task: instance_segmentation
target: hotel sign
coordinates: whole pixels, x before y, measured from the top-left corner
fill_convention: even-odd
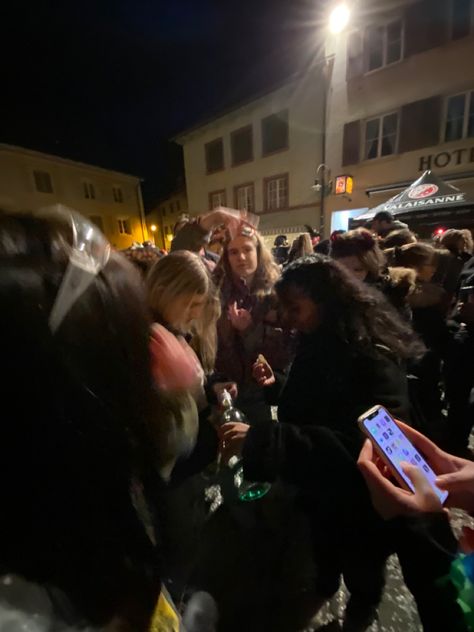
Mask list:
[[[434,154],[425,155],[420,157],[418,170],[423,171],[435,169],[442,169],[447,167],[458,166],[462,164],[474,163],[474,147],[467,147],[465,148],[455,149],[451,151],[444,151]]]

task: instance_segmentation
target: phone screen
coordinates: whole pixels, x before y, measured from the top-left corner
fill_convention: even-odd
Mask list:
[[[435,484],[436,475],[420,454],[408,439],[387,411],[383,408],[379,408],[362,421],[369,434],[386,456],[396,470],[406,483],[411,490],[415,492],[414,486],[402,469],[400,465],[401,462],[406,462],[416,466],[422,471],[442,503],[447,499],[448,492],[439,489]]]

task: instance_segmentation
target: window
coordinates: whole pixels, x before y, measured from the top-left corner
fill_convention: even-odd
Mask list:
[[[36,190],[43,193],[53,193],[53,187],[51,177],[48,172],[40,171],[34,171],[34,178]]]
[[[451,37],[453,40],[460,39],[469,35],[471,31],[472,13],[472,0],[451,0]]]
[[[103,221],[102,217],[97,215],[93,215],[89,216],[90,221],[98,227],[101,231],[102,232],[104,232]]]
[[[253,133],[252,126],[248,125],[231,133],[231,147],[232,165],[235,166],[253,160]]]
[[[255,206],[254,183],[250,183],[248,184],[236,186],[234,190],[235,194],[235,205],[237,209],[242,210],[246,210],[250,212],[254,212]]]
[[[448,98],[446,104],[444,130],[444,142],[474,137],[474,91],[469,92],[452,96]]]
[[[209,195],[209,203],[210,211],[220,206],[227,206],[226,190],[218,190],[220,191],[211,192]]]
[[[366,68],[367,72],[375,70],[394,63],[401,60],[402,56],[403,42],[403,28],[401,19],[388,24],[372,27],[367,30],[366,39]]]
[[[288,175],[283,175],[270,178],[266,178],[264,181],[265,207],[267,211],[273,211],[288,208]]]
[[[129,219],[120,219],[118,220],[119,232],[121,234],[132,235],[131,224]]]
[[[278,113],[268,116],[261,121],[262,143],[262,152],[264,156],[282,150],[288,149],[289,143],[288,109]]]
[[[113,188],[113,198],[115,202],[119,203],[123,203],[123,193],[121,187],[115,186]],[[132,233],[128,233],[126,234],[130,234]]]
[[[398,113],[392,113],[368,121],[366,122],[365,131],[365,137],[364,160],[372,159],[395,154],[397,149],[398,129]]]
[[[181,209],[180,206],[180,202],[178,199],[176,202],[176,210],[178,213]]]
[[[95,188],[93,184],[89,182],[83,182],[83,186],[84,196],[87,199],[95,199]]]
[[[165,216],[166,216],[166,207],[163,207],[162,210],[162,215]]]
[[[205,148],[206,170],[208,174],[224,169],[223,139],[220,138],[206,144]]]

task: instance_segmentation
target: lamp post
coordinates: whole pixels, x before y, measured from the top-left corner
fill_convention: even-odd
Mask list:
[[[152,231],[153,245],[156,245],[155,240],[155,235],[157,228],[158,227],[154,224],[153,223],[150,227],[151,233]]]
[[[328,98],[335,55],[330,55],[326,54],[324,58],[323,77],[322,129],[321,150],[321,158],[322,162],[317,169],[317,177],[312,188],[320,193],[320,231],[323,235],[325,223],[325,198],[332,190],[332,182],[328,181],[329,169],[325,163],[327,159],[326,152],[326,145],[327,141],[326,136],[327,130]],[[351,12],[347,4],[341,3],[334,6],[329,15],[328,28],[329,32],[336,37],[344,31],[349,24]]]

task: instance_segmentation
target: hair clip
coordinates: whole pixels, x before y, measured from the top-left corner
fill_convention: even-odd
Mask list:
[[[241,227],[240,231],[242,236],[249,237],[253,237],[255,234],[255,229],[249,225],[243,224]]]

